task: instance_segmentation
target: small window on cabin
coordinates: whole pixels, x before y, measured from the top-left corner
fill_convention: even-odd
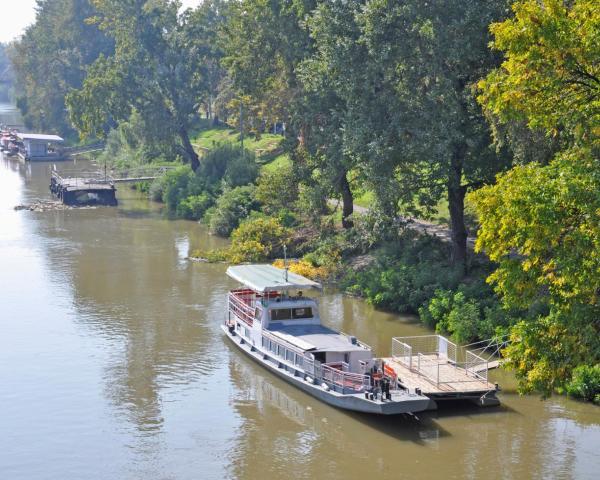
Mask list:
[[[308,307],[303,307],[305,308],[296,308],[292,309],[292,317],[293,319],[297,319],[312,318],[312,308]]]
[[[288,320],[292,318],[291,315],[291,310],[289,309],[273,309],[275,310],[271,310],[271,320],[273,321],[284,320]]]

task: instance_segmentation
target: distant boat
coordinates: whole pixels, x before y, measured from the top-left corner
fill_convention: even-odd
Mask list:
[[[384,415],[403,414],[422,411],[430,407],[430,399],[426,396],[400,388],[395,377],[386,368],[382,360],[374,358],[372,348],[354,337],[329,329],[321,324],[316,300],[303,295],[303,291],[320,289],[320,284],[299,275],[268,265],[245,265],[228,267],[227,275],[243,284],[244,288],[230,291],[228,295],[228,314],[222,329],[230,340],[242,351],[255,361],[278,376],[307,393],[333,406],[348,410]]]

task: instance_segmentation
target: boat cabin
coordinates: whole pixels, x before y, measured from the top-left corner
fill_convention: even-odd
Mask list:
[[[245,288],[233,290],[229,293],[228,325],[255,345],[275,353],[282,358],[292,362],[303,361],[304,357],[320,364],[331,365],[347,372],[366,373],[368,363],[373,357],[371,348],[352,336],[337,332],[321,324],[317,300],[306,295],[305,292],[322,289],[320,284],[294,273],[268,265],[243,265],[228,267],[227,275],[245,285]]]
[[[38,161],[57,160],[63,157],[56,147],[64,142],[63,138],[56,135],[50,135],[27,133],[18,133],[17,138],[21,141],[23,145],[19,154],[26,160]]]

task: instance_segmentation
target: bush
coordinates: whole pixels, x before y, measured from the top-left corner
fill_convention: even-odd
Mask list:
[[[203,176],[209,185],[217,185],[222,179],[228,187],[233,187],[246,185],[255,181],[258,175],[258,167],[256,163],[255,155],[252,151],[244,150],[243,155],[240,148],[230,143],[226,143],[218,146],[204,155],[202,159],[202,164],[201,168]]]
[[[205,213],[213,204],[213,198],[206,192],[204,192],[199,195],[195,195],[189,196],[181,201],[177,206],[176,213],[178,217],[190,220],[198,220],[203,217]]]
[[[323,267],[316,266],[312,264],[306,260],[303,259],[299,260],[293,260],[288,262],[289,271],[303,276],[309,278],[317,280],[326,278],[328,274],[327,270]],[[278,268],[283,269],[285,265],[283,259],[279,259],[272,263],[274,264],[272,265]]]
[[[414,238],[406,234],[394,247],[392,252],[382,250],[372,264],[364,270],[352,273],[344,279],[343,284],[352,293],[366,297],[367,301],[378,308],[404,313],[416,313],[421,306],[434,296],[436,290],[451,290],[457,287],[462,276],[462,270],[447,264],[445,246],[438,241],[425,237]]]
[[[573,371],[571,381],[567,384],[566,389],[568,394],[574,397],[589,401],[593,401],[598,404],[600,404],[600,364],[594,365],[583,365],[576,367]]]
[[[298,182],[295,176],[291,165],[286,165],[275,171],[263,171],[258,179],[256,191],[256,198],[263,206],[264,211],[268,214],[274,214],[282,210],[286,210],[292,208],[298,198]]]
[[[257,179],[259,170],[254,154],[248,151],[247,150],[243,157],[238,149],[238,156],[231,158],[228,163],[223,180],[226,185],[231,188],[251,184]]]
[[[238,227],[241,221],[249,216],[252,211],[258,209],[259,205],[254,198],[254,186],[241,186],[230,190],[226,190],[217,200],[215,207],[210,212],[209,217],[209,224],[211,232],[224,237],[229,236],[234,229]]]
[[[488,338],[495,335],[497,327],[506,327],[514,322],[513,313],[503,310],[499,301],[493,290],[485,281],[489,265],[474,267],[469,278],[463,278],[462,269],[451,266],[447,261],[447,246],[438,240],[428,237],[416,237],[411,233],[404,233],[397,242],[381,249],[374,262],[366,268],[358,272],[352,272],[343,279],[342,284],[349,292],[363,296],[375,307],[402,313],[419,313],[423,323],[439,332],[450,333],[457,342],[464,342],[478,338]]]
[[[164,202],[163,198],[166,181],[165,180],[165,176],[161,176],[153,181],[150,186],[149,191],[149,196],[151,200],[158,202]]]

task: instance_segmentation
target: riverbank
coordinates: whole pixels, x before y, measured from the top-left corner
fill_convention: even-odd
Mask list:
[[[353,416],[328,407],[275,378],[228,346],[220,332],[229,284],[224,265],[189,262],[186,258],[192,250],[224,248],[227,243],[196,222],[165,219],[160,207],[138,191],[119,189],[119,207],[90,210],[67,210],[34,215],[12,210],[14,205],[48,197],[47,165],[1,160],[0,165],[0,285],[2,296],[0,375],[6,395],[0,396],[6,434],[0,437],[0,469],[9,479],[158,477],[195,478],[200,470],[206,478],[259,478],[284,475],[292,468],[303,468],[299,478],[373,476],[384,479],[397,479],[399,457],[403,474],[420,478],[438,475],[441,468],[449,478],[488,475],[491,470],[502,471],[510,478],[594,478],[599,467],[596,449],[600,436],[597,407],[556,396],[542,403],[536,396],[517,396],[515,380],[505,371],[490,371],[490,377],[501,385],[502,408],[489,410],[443,410],[413,419],[375,419]],[[390,354],[389,337],[430,333],[414,316],[382,312],[359,300],[326,289],[319,302],[325,325],[356,334],[382,355]],[[284,444],[286,452],[272,456]]]

